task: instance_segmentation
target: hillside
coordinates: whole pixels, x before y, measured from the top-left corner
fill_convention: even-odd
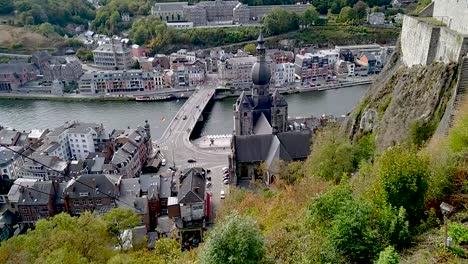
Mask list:
[[[31,53],[36,50],[53,48],[55,44],[53,40],[42,35],[34,32],[24,27],[15,27],[7,25],[0,25],[0,52],[5,52],[7,51],[17,53]]]

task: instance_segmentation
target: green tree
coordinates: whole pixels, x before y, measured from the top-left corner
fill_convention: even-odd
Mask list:
[[[268,33],[273,35],[288,32],[299,28],[299,19],[296,13],[290,12],[284,9],[275,7],[271,11],[264,19],[263,22],[265,28]]]
[[[308,27],[319,24],[319,20],[320,20],[318,11],[313,6],[309,6],[305,11],[303,15],[303,21],[302,21],[304,26]]]
[[[216,225],[214,229],[210,234],[200,254],[200,261],[202,264],[249,263],[258,263],[263,260],[266,252],[264,239],[255,221],[250,218],[234,213],[225,218],[222,222]]]
[[[0,6],[3,8],[0,8],[0,14],[7,14],[11,13],[14,9],[14,5],[13,0],[0,0]]]
[[[139,216],[135,214],[132,210],[128,209],[114,208],[109,212],[104,215],[104,219],[107,225],[107,229],[112,238],[114,242],[118,243],[121,251],[124,249],[124,244],[127,239],[121,235],[126,229],[130,229],[140,224],[140,220]]]
[[[365,19],[367,15],[367,10],[368,6],[365,2],[361,1],[358,1],[354,6],[353,8],[356,13],[356,15],[359,20]]]
[[[351,172],[353,169],[353,154],[351,145],[348,141],[340,132],[338,126],[330,126],[318,133],[313,142],[311,153],[305,164],[307,174],[318,176],[327,180],[333,180],[337,182],[342,178],[344,174]]]
[[[256,48],[255,44],[251,43],[247,44],[244,47],[244,51],[252,55],[255,55],[256,53]]]
[[[356,21],[358,17],[356,11],[352,8],[348,6],[347,6],[343,8],[342,8],[339,15],[338,14],[337,22],[340,23],[354,23],[354,21]]]
[[[414,149],[409,149],[402,146],[398,146],[387,150],[378,159],[376,165],[376,171],[382,191],[383,198],[388,204],[397,208],[401,207],[405,208],[408,214],[408,218],[412,224],[417,222],[422,211],[428,186],[427,182],[429,175],[427,159],[418,157]]]
[[[377,264],[399,264],[400,262],[400,258],[398,253],[396,252],[394,247],[390,246],[389,246],[384,249],[384,250],[380,252],[378,260],[374,263]]]

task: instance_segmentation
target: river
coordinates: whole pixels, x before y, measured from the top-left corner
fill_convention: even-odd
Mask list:
[[[151,124],[153,137],[156,138],[160,136],[185,100],[147,103],[137,102],[117,102],[113,101],[103,102],[81,102],[17,100],[0,99],[0,125],[21,130],[52,128],[59,126],[68,120],[78,120],[86,122],[103,123],[107,130],[124,128],[128,126],[133,127],[144,124],[144,120],[148,120]],[[363,95],[368,87],[364,85],[333,90],[286,95],[286,99],[289,106],[289,117],[327,114],[342,115],[350,111]],[[236,98],[228,98],[214,103],[213,107],[209,109],[209,115],[201,131],[201,135],[214,134],[227,134],[232,132],[233,124],[232,114],[233,104]]]

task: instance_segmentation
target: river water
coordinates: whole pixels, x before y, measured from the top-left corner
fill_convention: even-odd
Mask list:
[[[0,99],[0,125],[21,130],[52,128],[59,126],[68,120],[77,120],[88,122],[103,123],[107,130],[127,128],[127,126],[134,127],[144,124],[144,120],[148,120],[151,124],[153,137],[157,138],[161,135],[184,102],[184,100],[164,102],[153,102],[149,103],[139,102],[77,102],[17,100]],[[368,87],[364,85],[333,90],[295,94],[285,96],[289,106],[289,117],[327,114],[342,115],[350,111],[363,95]],[[201,131],[201,135],[218,134],[227,134],[232,132],[233,124],[232,114],[233,108],[232,106],[236,98],[228,98],[223,100],[215,102],[212,108],[208,109],[209,113]]]

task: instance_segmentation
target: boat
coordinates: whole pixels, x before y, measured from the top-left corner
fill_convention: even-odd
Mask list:
[[[164,101],[171,100],[175,97],[172,95],[167,95],[165,96],[141,96],[135,97],[135,100],[139,102],[145,102],[160,101]]]

